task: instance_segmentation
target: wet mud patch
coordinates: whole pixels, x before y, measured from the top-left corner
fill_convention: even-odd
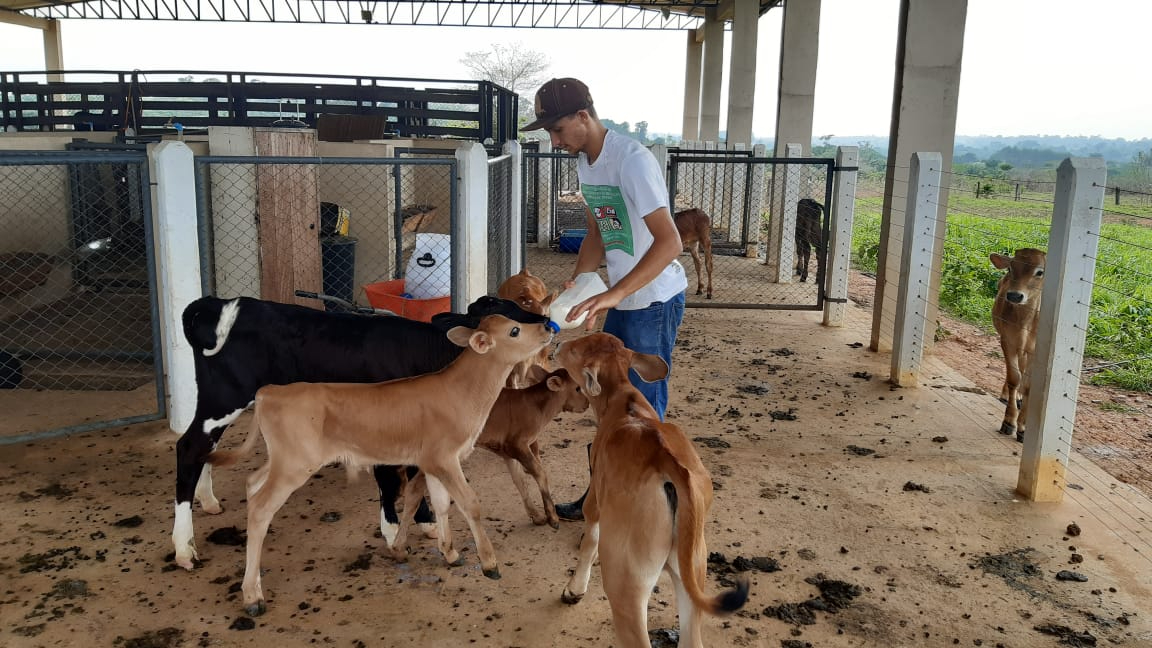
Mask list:
[[[169,627],[158,630],[146,632],[136,637],[131,638],[117,637],[113,642],[114,648],[174,648],[182,645],[184,631],[178,628]]]
[[[59,500],[63,500],[68,498],[74,494],[75,490],[66,487],[58,483],[54,483],[46,487],[38,489],[33,493],[22,491],[17,495],[20,501],[27,502],[43,497],[51,497]]]
[[[782,569],[780,564],[775,558],[764,556],[750,557],[738,556],[730,561],[725,555],[719,552],[710,552],[708,558],[708,570],[716,576],[721,585],[734,588],[737,584],[736,575],[752,571],[767,573],[777,572]]]
[[[678,630],[667,628],[650,630],[648,634],[650,643],[652,648],[677,648],[679,641],[679,635]]]
[[[246,542],[246,535],[234,526],[217,528],[208,535],[207,540],[211,543],[224,546],[243,546]]]
[[[1067,626],[1049,623],[1040,625],[1033,627],[1036,631],[1046,635],[1058,637],[1060,645],[1066,645],[1076,647],[1088,647],[1097,645],[1097,638],[1087,631],[1077,632]]]
[[[20,565],[20,573],[26,573],[56,571],[60,571],[73,568],[77,562],[92,560],[92,556],[84,553],[78,545],[64,548],[55,548],[43,553],[26,553],[17,560]],[[104,562],[104,551],[99,551],[96,556],[97,561]]]
[[[1042,571],[1035,561],[1036,552],[1032,547],[1011,550],[1003,554],[987,555],[977,559],[970,564],[971,568],[979,568],[985,573],[1000,577],[1012,588],[1027,592],[1033,596],[1041,595],[1030,582],[1042,577]]]
[[[820,611],[830,614],[834,614],[849,607],[855,598],[864,592],[859,586],[839,580],[827,579],[822,573],[806,579],[804,581],[819,588],[820,595],[800,603],[785,603],[775,606],[769,606],[764,609],[763,614],[794,625],[814,625],[816,621],[816,612]]]

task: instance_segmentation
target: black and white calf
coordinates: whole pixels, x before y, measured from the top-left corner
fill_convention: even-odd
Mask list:
[[[193,349],[197,399],[193,421],[177,443],[177,478],[174,527],[172,534],[176,564],[191,570],[197,557],[190,505],[194,496],[208,514],[222,511],[212,489],[210,466],[204,462],[227,427],[251,405],[259,387],[303,382],[379,382],[440,371],[459,355],[462,349],[447,338],[446,331],[459,323],[475,327],[481,316],[496,313],[527,323],[546,321],[544,317],[522,311],[514,302],[484,296],[469,306],[467,315],[447,313],[433,317],[433,324],[390,316],[329,313],[304,307],[243,297],[228,300],[205,296],[188,305],[183,314],[184,335]],[[375,466],[374,471],[381,497],[381,532],[391,547],[398,526],[395,504],[401,485],[400,466]],[[415,521],[428,524],[433,518],[423,505]]]

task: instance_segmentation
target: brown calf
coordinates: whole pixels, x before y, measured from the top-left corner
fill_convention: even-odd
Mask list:
[[[497,289],[497,297],[513,301],[527,312],[548,316],[552,301],[556,298],[556,292],[550,292],[543,281],[529,272],[527,268],[523,268],[521,272],[505,279]],[[536,365],[548,370],[550,366],[548,359],[548,350],[544,349],[535,358],[518,364],[509,378],[509,387],[519,388],[529,385],[528,375],[530,367]]]
[[[1007,269],[1007,273],[1000,279],[992,311],[993,324],[999,335],[1006,368],[1006,376],[999,399],[1007,404],[1000,432],[1004,434],[1016,434],[1017,440],[1023,441],[1030,385],[1030,361],[1034,350],[1046,259],[1046,252],[1036,249],[1024,248],[1016,251],[1013,257],[992,253],[989,258],[997,269]]]
[[[494,404],[475,446],[484,448],[505,459],[506,465],[514,484],[521,496],[527,512],[534,525],[548,524],[554,528],[559,528],[559,521],[550,492],[549,480],[540,457],[538,439],[541,430],[560,412],[584,412],[589,404],[580,385],[570,378],[567,370],[559,369],[549,373],[534,365],[530,371],[536,381],[532,386],[522,389],[504,388]],[[423,482],[418,475],[405,490],[404,514],[393,550],[403,551],[409,524],[424,492]],[[536,510],[525,477],[525,470],[534,478],[540,491],[544,512]]]
[[[704,592],[707,552],[703,531],[713,495],[711,478],[687,436],[677,425],[662,423],[650,404],[628,380],[629,366],[648,382],[666,376],[668,367],[658,356],[630,351],[613,335],[596,333],[561,344],[554,359],[583,385],[599,421],[589,457],[592,475],[583,510],[586,523],[576,568],[561,597],[568,604],[578,603],[587,591],[591,568],[599,553],[603,586],[610,604],[619,648],[648,648],[647,601],[662,571],[666,571],[676,586],[681,648],[701,648],[701,613],[726,614],[741,608],[748,598],[748,581],[740,580],[736,588],[709,599]]]
[[[703,248],[704,257],[707,274],[707,288],[706,299],[712,299],[712,285],[713,263],[711,232],[711,219],[704,211],[698,208],[691,208],[674,213],[674,220],[683,244],[689,251],[693,259],[698,281],[697,295],[703,294],[703,279],[701,272],[700,248]]]
[[[548,345],[552,336],[545,324],[524,324],[496,315],[483,318],[476,330],[457,325],[448,332],[448,338],[465,350],[443,371],[381,383],[299,383],[261,388],[256,395],[252,430],[240,450],[212,452],[207,461],[215,466],[227,465],[250,453],[262,433],[269,458],[248,480],[247,562],[242,588],[246,612],[254,617],[266,611],[260,575],[260,560],[263,542],[272,518],[290,496],[320,468],[332,462],[342,462],[349,470],[377,464],[418,466],[425,478],[437,518],[440,549],[449,563],[457,563],[460,554],[453,548],[447,510],[453,499],[473,533],[484,575],[500,578],[493,547],[480,524],[480,503],[462,473],[459,460],[470,452],[513,366]]]

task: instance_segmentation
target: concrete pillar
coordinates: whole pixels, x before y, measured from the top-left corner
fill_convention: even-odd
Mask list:
[[[699,140],[715,142],[719,142],[719,127],[724,50],[724,21],[715,19],[715,10],[709,10],[709,16],[704,23],[704,45],[702,75]]]
[[[458,222],[452,226],[452,311],[460,313],[466,312],[468,304],[487,294],[488,276],[487,234],[488,186],[488,160],[485,148],[479,142],[470,142],[457,147],[455,154],[458,164]]]
[[[932,260],[931,253],[940,207],[938,199],[941,175],[939,154],[920,152],[913,155],[910,164],[904,223],[905,234],[902,251],[901,274],[902,279],[898,293],[890,378],[890,382],[901,387],[913,387],[918,384],[925,342],[933,328],[926,316],[928,303],[932,300],[927,290]]]
[[[699,137],[700,131],[701,73],[704,46],[702,42],[703,34],[701,30],[687,30],[688,37],[686,47],[684,104],[681,139],[685,141],[694,140]]]
[[[858,172],[854,170],[837,171],[835,176],[832,205],[828,213],[831,218],[826,286],[826,301],[823,313],[823,325],[835,327],[842,326],[845,318],[851,255],[851,242],[854,218],[855,193]],[[837,149],[836,166],[842,169],[854,169],[858,166],[859,148],[852,146],[842,146]]]
[[[182,313],[190,303],[201,296],[200,263],[193,161],[192,150],[182,142],[165,140],[150,150],[156,172],[156,215],[157,271],[159,282],[159,313],[164,343],[164,364],[166,371],[166,388],[169,399],[168,417],[170,428],[181,435],[191,422],[194,415],[196,392],[193,352],[182,334]]]
[[[873,351],[886,351],[891,349],[896,307],[895,285],[899,282],[903,227],[893,225],[893,207],[901,208],[900,202],[906,195],[909,159],[916,151],[936,151],[941,153],[942,172],[946,175],[951,172],[967,5],[967,0],[902,0],[899,26],[891,126],[879,248],[876,288],[870,346]],[[943,239],[937,239],[934,246],[932,276],[929,291],[928,321],[935,321],[936,317]],[[940,191],[940,204],[948,204],[948,189],[945,185]],[[947,214],[945,209],[940,215],[939,231],[945,231]]]
[[[1060,502],[1065,489],[1067,464],[1072,447],[1072,439],[1094,280],[1107,172],[1104,161],[1096,158],[1065,159],[1058,169],[1052,224],[1047,251],[1045,280],[1042,291],[1036,344],[1025,379],[1031,382],[1017,492],[1031,501]]]
[[[523,151],[519,142],[509,140],[503,144],[503,153],[510,156],[512,168],[510,183],[510,205],[509,234],[508,239],[509,245],[508,256],[511,275],[517,273],[524,267],[525,261],[526,236],[524,225],[522,204],[523,190],[522,182],[523,156]]]
[[[788,143],[802,143],[801,157],[811,153],[812,129],[812,120],[819,45],[820,0],[807,0],[803,2],[785,3],[782,25],[782,41],[780,57],[780,74],[778,94],[778,109],[775,138],[775,156],[784,156]]]
[[[64,69],[61,32],[61,24],[59,20],[51,19],[46,21],[46,25],[42,29],[45,64],[45,70],[60,70]],[[63,81],[62,75],[48,75],[48,81]]]
[[[734,0],[734,16],[732,22],[732,48],[729,66],[729,81],[726,141],[731,149],[733,144],[752,144],[752,129],[755,88],[759,17],[759,0]]]

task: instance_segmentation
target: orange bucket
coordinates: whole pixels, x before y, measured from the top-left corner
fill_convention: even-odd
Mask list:
[[[387,310],[406,318],[421,321],[430,322],[433,315],[451,310],[451,298],[447,296],[433,299],[417,299],[407,298],[402,296],[405,292],[405,279],[397,279],[388,281],[364,285],[364,290],[369,304],[374,308]]]

